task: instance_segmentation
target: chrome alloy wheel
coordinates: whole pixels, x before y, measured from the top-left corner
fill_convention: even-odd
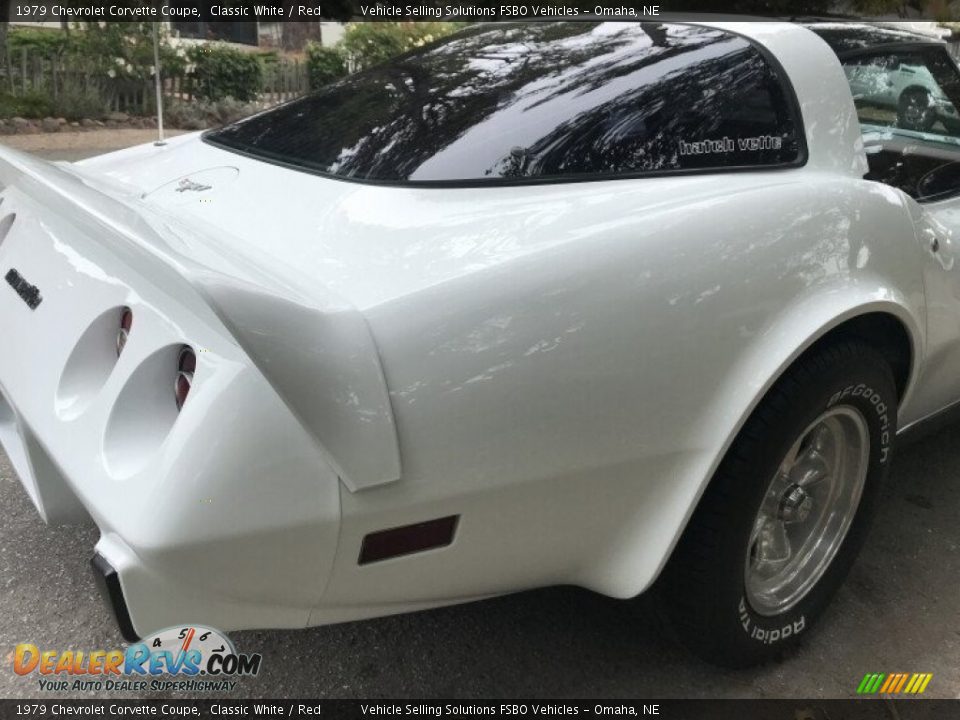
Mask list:
[[[910,128],[915,128],[920,127],[929,111],[928,105],[923,102],[922,98],[910,97],[904,105],[903,115]]]
[[[863,490],[869,463],[870,437],[866,421],[859,411],[849,406],[837,406],[826,411],[804,430],[785,456],[767,490],[753,525],[745,561],[745,584],[746,598],[757,613],[766,616],[778,615],[792,608],[816,585],[839,550],[856,514]]]

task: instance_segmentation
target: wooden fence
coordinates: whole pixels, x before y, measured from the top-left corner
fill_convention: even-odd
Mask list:
[[[297,59],[291,60],[282,59],[265,65],[263,75],[264,81],[260,101],[269,104],[273,104],[289,100],[306,93],[309,89],[307,69],[305,63]]]
[[[257,101],[268,106],[289,100],[304,94],[309,90],[306,64],[298,60],[281,59],[264,64],[262,74],[262,88]],[[194,78],[189,75],[175,74],[162,76],[165,97],[189,101],[195,99],[196,93]],[[155,93],[152,79],[149,84],[151,94]]]
[[[46,55],[25,49],[13,53],[8,49],[0,67],[0,91],[19,96],[35,93],[41,94],[55,101],[89,97],[99,98],[108,109],[133,114],[148,114],[155,110],[155,86],[152,78],[142,79],[111,77],[92,63],[89,58],[58,54]],[[269,105],[295,98],[309,90],[305,62],[281,58],[264,63],[262,91],[257,100],[262,104]],[[194,78],[187,74],[167,75],[161,72],[164,98],[191,101],[196,98],[196,86]]]

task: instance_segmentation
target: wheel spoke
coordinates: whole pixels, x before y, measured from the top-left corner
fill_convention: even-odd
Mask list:
[[[795,484],[807,489],[825,479],[830,475],[836,451],[836,438],[834,426],[825,421],[820,423],[808,434],[806,443],[803,451],[797,458],[794,466],[791,470],[791,479]]]
[[[835,443],[834,435],[830,427],[828,427],[828,421],[823,421],[815,427],[811,434],[812,438],[811,446],[821,453],[825,453],[832,448]]]
[[[761,502],[752,528],[745,565],[746,594],[755,610],[764,615],[775,615],[794,605],[818,582],[838,551],[855,514],[868,469],[870,440],[867,423],[859,411],[849,406],[837,406],[828,409],[801,433],[779,465]]]
[[[761,504],[760,515],[775,518],[779,511],[780,499],[793,482],[791,476],[800,455],[802,442],[798,440],[790,449],[781,463]]]
[[[790,560],[792,556],[792,549],[785,525],[782,521],[771,518],[765,518],[758,528],[754,542],[752,567],[761,577],[771,577],[781,570]]]
[[[801,487],[807,488],[825,479],[830,473],[830,464],[825,456],[815,447],[811,447],[797,464],[791,474],[794,482]]]

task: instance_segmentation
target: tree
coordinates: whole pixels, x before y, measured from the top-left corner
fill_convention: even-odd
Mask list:
[[[10,3],[4,2],[0,4],[0,59],[6,59],[8,23],[9,19]]]

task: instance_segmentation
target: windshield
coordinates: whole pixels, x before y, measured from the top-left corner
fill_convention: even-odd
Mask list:
[[[783,78],[747,40],[717,29],[678,24],[545,22],[473,26],[458,34],[379,67],[349,77],[308,96],[205,135],[207,142],[293,167],[347,179],[393,182],[450,182],[599,177],[684,170],[782,165],[797,162],[801,155],[797,117]]]

